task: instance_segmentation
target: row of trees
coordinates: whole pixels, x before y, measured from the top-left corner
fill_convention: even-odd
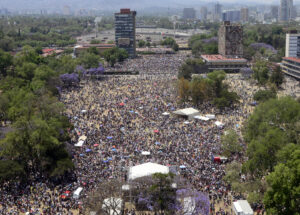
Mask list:
[[[43,175],[55,177],[60,176],[73,169],[73,164],[69,155],[66,149],[65,142],[69,140],[68,130],[72,128],[67,118],[63,115],[64,109],[63,104],[58,101],[57,96],[58,92],[56,88],[60,85],[59,72],[52,69],[49,63],[55,61],[55,56],[51,61],[41,58],[33,48],[24,46],[23,50],[14,57],[2,51],[0,53],[0,58],[8,59],[2,64],[0,88],[1,92],[0,97],[0,121],[9,121],[10,132],[5,135],[5,138],[0,141],[1,148],[0,173],[0,181],[11,180],[24,180],[31,179],[34,173],[39,173]]]
[[[300,211],[299,202],[299,187],[300,175],[299,171],[300,157],[300,128],[299,124],[300,118],[300,103],[290,97],[284,97],[277,99],[273,92],[265,91],[261,91],[257,96],[262,96],[261,103],[255,110],[246,122],[243,131],[243,136],[247,146],[246,154],[248,158],[242,165],[234,162],[228,165],[226,172],[225,180],[230,184],[233,190],[239,193],[245,193],[249,201],[254,205],[263,203],[269,214],[296,214]],[[238,152],[239,150],[243,153],[241,145],[233,131],[222,137],[222,141],[224,153],[230,156]],[[242,172],[246,176],[244,181],[240,179]],[[267,99],[265,96],[270,94],[275,97]]]
[[[166,46],[173,49],[174,51],[178,51],[179,50],[179,46],[173,38],[169,37],[165,38],[162,42],[161,40],[161,45]]]
[[[266,85],[267,83],[272,84],[273,84],[278,88],[284,81],[284,76],[281,70],[280,66],[274,66],[267,61],[263,60],[260,60],[256,62],[253,67],[253,78],[261,85]]]
[[[10,17],[7,19],[0,19],[0,49],[3,49],[5,51],[12,51],[13,49],[22,47],[26,45],[29,45],[33,47],[44,47],[55,46],[62,47],[75,44],[76,40],[72,38],[79,35],[84,32],[88,33],[92,30],[94,23],[91,18],[67,18],[45,17],[16,16],[14,17]]]
[[[197,57],[198,57],[202,54],[217,54],[218,52],[218,38],[213,35],[206,34],[203,34],[199,35],[194,35],[189,39],[188,44],[192,51],[192,54]]]
[[[191,100],[195,105],[199,105],[205,102],[212,102],[217,108],[222,109],[226,107],[230,107],[239,102],[239,96],[234,92],[230,92],[228,85],[223,82],[226,77],[226,73],[223,71],[213,71],[215,72],[208,73],[206,78],[199,77],[195,77],[189,81],[183,77],[180,78],[178,82],[178,91],[179,97],[182,102],[187,102]]]

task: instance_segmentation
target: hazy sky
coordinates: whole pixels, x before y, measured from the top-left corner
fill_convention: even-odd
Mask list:
[[[114,9],[122,7],[138,8],[157,7],[163,7],[180,8],[185,7],[197,6],[209,3],[212,4],[218,2],[222,4],[227,4],[225,3],[240,5],[251,6],[259,4],[280,4],[280,0],[0,0],[0,8],[7,8],[11,10],[34,9],[49,9],[51,10],[60,9],[66,5],[70,6],[71,8],[102,9],[104,10],[109,9]],[[296,4],[300,4],[300,0],[293,0]]]

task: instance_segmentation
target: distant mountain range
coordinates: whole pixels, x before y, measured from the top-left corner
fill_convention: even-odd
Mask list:
[[[153,7],[163,7],[178,8],[196,6],[200,6],[204,4],[219,2],[222,4],[230,4],[235,3],[252,6],[258,3],[271,4],[279,4],[280,0],[248,0],[244,1],[236,0],[0,0],[0,8],[7,8],[11,10],[21,10],[25,9],[27,10],[34,9],[32,10],[41,9],[50,9],[48,10],[62,9],[66,5],[73,9],[78,9],[85,8],[83,9],[112,10],[116,10],[123,7],[137,9],[141,9]]]

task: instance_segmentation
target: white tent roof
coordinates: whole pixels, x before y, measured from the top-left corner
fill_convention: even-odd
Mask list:
[[[211,119],[215,119],[215,115],[211,114],[208,114],[204,116],[208,118]]]
[[[221,127],[225,125],[221,122],[219,121],[216,121],[215,124],[216,126]]]
[[[198,115],[200,116],[196,116],[193,118],[198,119],[204,121],[209,121],[210,119],[210,118],[202,116]]]
[[[122,190],[130,190],[130,185],[126,184],[124,185],[122,185]]]
[[[107,212],[108,212],[109,215],[119,215],[121,214],[122,204],[123,200],[120,198],[115,198],[111,197],[111,198],[104,199],[102,206],[103,209]]]
[[[78,141],[82,140],[83,141],[84,141],[88,138],[84,135],[83,135],[79,137]]]
[[[148,151],[142,151],[141,154],[144,155],[149,155],[152,154]]]
[[[182,109],[172,112],[175,114],[185,116],[195,115],[200,113],[199,111],[193,108],[184,108],[186,109]]]
[[[169,172],[169,167],[154,163],[149,162],[140,165],[134,166],[129,169],[129,175],[128,179],[130,180],[134,180],[141,177],[149,176],[156,173],[168,174]]]
[[[233,206],[235,209],[235,211],[244,215],[253,215],[254,213],[252,209],[247,200],[239,200],[235,202],[233,202]]]
[[[79,142],[74,145],[76,147],[82,147],[84,143],[84,141],[83,140],[79,140],[81,141],[77,141]]]
[[[165,116],[166,116],[171,114],[167,112],[163,112],[165,113],[161,114]]]

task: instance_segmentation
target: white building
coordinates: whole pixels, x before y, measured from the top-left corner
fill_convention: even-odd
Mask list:
[[[289,33],[287,34],[286,35],[286,50],[285,57],[300,57],[300,34],[296,33]]]
[[[254,215],[254,213],[252,209],[247,200],[240,200],[233,202],[233,203],[232,207],[235,215]]]

